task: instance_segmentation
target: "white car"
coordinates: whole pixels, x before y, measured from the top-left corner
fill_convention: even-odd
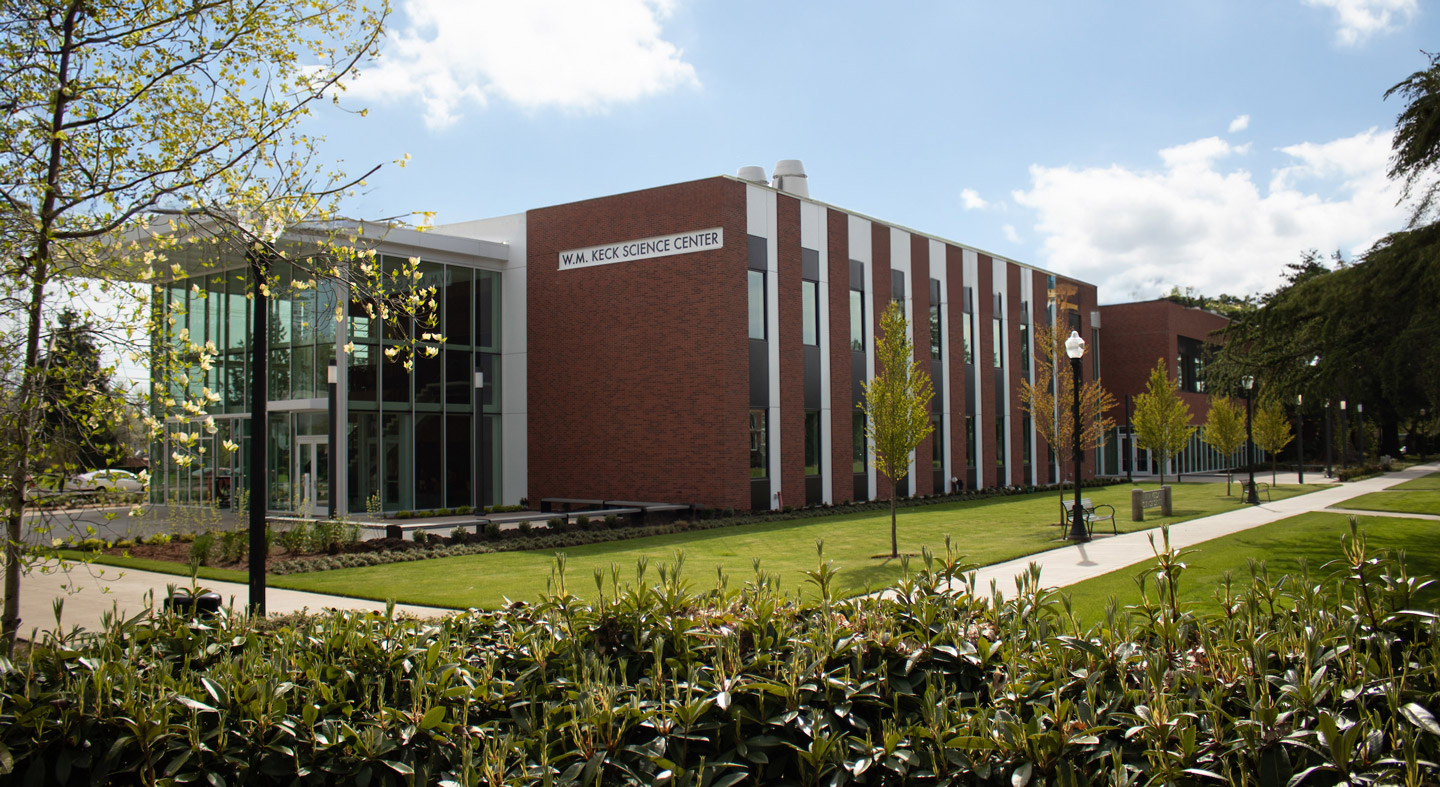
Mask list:
[[[129,471],[117,469],[91,471],[77,475],[72,479],[71,483],[76,490],[135,492],[143,490],[144,484],[136,474]]]

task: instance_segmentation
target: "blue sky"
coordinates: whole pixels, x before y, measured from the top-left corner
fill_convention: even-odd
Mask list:
[[[343,103],[368,109],[366,117],[326,111],[307,130],[327,136],[321,153],[353,173],[386,163],[346,212],[368,218],[434,210],[436,223],[462,221],[733,172],[743,165],[802,159],[814,198],[1099,284],[1103,303],[1153,297],[1179,285],[1209,294],[1265,292],[1307,248],[1352,256],[1405,223],[1406,212],[1384,175],[1398,100],[1382,101],[1383,91],[1428,63],[1421,50],[1440,48],[1436,15],[1417,0],[1198,0],[1088,3],[768,2],[693,0],[399,0],[382,57],[354,82]]]

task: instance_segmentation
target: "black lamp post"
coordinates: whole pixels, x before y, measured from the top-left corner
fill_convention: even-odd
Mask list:
[[[1242,378],[1242,383],[1246,393],[1247,413],[1247,464],[1248,478],[1245,502],[1252,505],[1259,505],[1258,496],[1254,478],[1254,449],[1252,424],[1253,418],[1253,393],[1254,377],[1249,375]]]
[[[329,421],[328,420],[327,482],[328,518],[334,520],[337,515],[337,496],[336,492],[338,427],[338,412],[337,408],[338,388],[338,367],[335,358],[328,362],[327,370]]]
[[[1325,404],[1325,454],[1326,458],[1325,477],[1328,478],[1333,477],[1333,466],[1332,451],[1333,437],[1332,433],[1333,413],[1331,403],[1328,399]]]
[[[1072,428],[1075,495],[1071,525],[1067,539],[1082,542],[1090,540],[1084,521],[1084,513],[1081,503],[1081,470],[1082,462],[1081,439],[1081,411],[1080,390],[1082,382],[1082,366],[1081,359],[1084,353],[1085,343],[1078,333],[1073,330],[1065,343],[1066,353],[1071,360],[1072,370],[1073,406],[1073,424]]]
[[[1347,418],[1347,402],[1343,398],[1340,402],[1340,422],[1341,444],[1341,465],[1342,469],[1348,466],[1348,457],[1350,442]]]
[[[1356,418],[1356,441],[1359,457],[1359,464],[1363,466],[1367,459],[1367,444],[1363,422],[1363,414],[1364,410],[1363,403],[1357,403]]]
[[[1304,485],[1304,447],[1303,436],[1304,432],[1303,423],[1303,395],[1297,395],[1297,461],[1298,483]]]

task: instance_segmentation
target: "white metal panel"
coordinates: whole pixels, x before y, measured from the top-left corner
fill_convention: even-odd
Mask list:
[[[833,480],[837,471],[833,466],[833,448],[830,349],[831,344],[829,306],[829,257],[827,223],[828,211],[824,206],[802,200],[801,209],[802,233],[802,246],[817,250],[819,259],[818,288],[820,370],[820,470],[822,489],[822,503],[833,504]],[[808,242],[806,226],[810,228]]]
[[[980,381],[985,376],[979,362],[980,349],[978,345],[980,334],[977,322],[978,314],[978,300],[988,296],[978,290],[978,254],[972,249],[963,249],[962,256],[963,283],[971,289],[974,313],[961,316],[971,321],[972,345],[976,373],[969,382],[972,387],[974,407],[973,412],[967,413],[974,425],[975,445],[975,455],[973,459],[977,472],[975,488],[983,486],[984,467],[981,460],[985,439],[985,430],[981,427],[984,411],[982,398],[980,394]]]
[[[940,283],[940,298],[942,366],[942,417],[940,427],[942,433],[935,438],[943,440],[943,477],[945,485],[943,492],[949,492],[949,479],[956,475],[953,458],[955,453],[951,436],[953,432],[951,406],[952,377],[951,364],[952,349],[949,339],[949,329],[951,317],[951,304],[948,298],[947,246],[939,240],[930,239],[928,244],[930,275]]]

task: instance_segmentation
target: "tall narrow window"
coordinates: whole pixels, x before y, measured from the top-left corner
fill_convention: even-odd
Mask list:
[[[1029,333],[1028,326],[1024,321],[1018,326],[1020,346],[1021,372],[1024,379],[1029,379],[1031,363],[1031,354]]]
[[[1002,416],[997,418],[995,422],[996,450],[995,454],[997,467],[1004,467],[1006,459],[1006,446],[1007,442],[1005,425],[1006,419]]]
[[[763,271],[748,270],[748,311],[749,339],[766,340],[765,298],[765,275]]]
[[[974,470],[976,464],[976,454],[977,452],[974,416],[967,415],[965,419],[966,461],[967,468]]]
[[[768,476],[768,444],[766,424],[766,410],[757,408],[749,411],[750,472],[751,478],[763,478]]]
[[[804,279],[802,283],[802,318],[803,322],[802,335],[802,340],[805,345],[818,346],[818,283]]]
[[[999,318],[992,319],[992,332],[994,356],[993,359],[993,367],[998,369],[1003,367],[1004,351],[1004,336],[1003,321]]]
[[[970,314],[967,313],[962,315],[963,362],[967,365],[973,364],[973,338],[972,319]]]
[[[820,472],[820,411],[805,411],[805,475],[810,476],[818,476]]]
[[[852,427],[853,457],[853,473],[864,473],[867,469],[867,455],[866,448],[867,444],[865,432],[866,422],[864,414],[857,411],[853,414]]]
[[[929,307],[930,339],[930,354],[933,361],[942,359],[940,303],[932,301]]]
[[[863,298],[863,292],[858,290],[850,290],[850,336],[851,350],[857,352],[865,352],[865,344]]]
[[[932,434],[932,470],[943,470],[944,464],[944,454],[945,442],[942,427],[942,416],[938,414],[931,414]]]

